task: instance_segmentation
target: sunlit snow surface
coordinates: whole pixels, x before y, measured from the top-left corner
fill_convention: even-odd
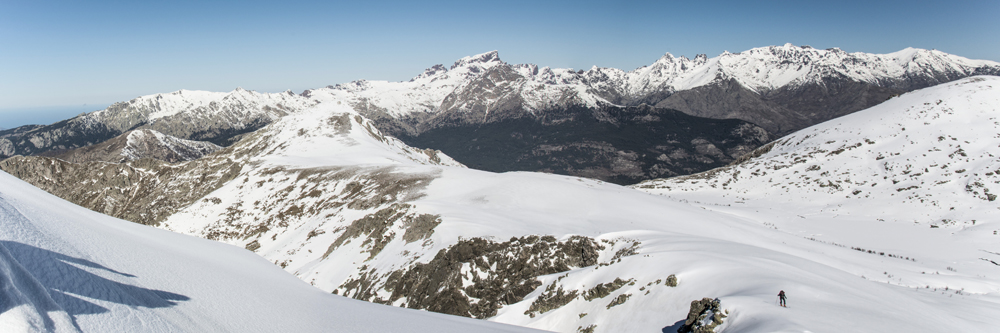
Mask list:
[[[61,332],[428,332],[522,331],[526,329],[445,315],[387,307],[328,294],[306,284],[245,249],[156,229],[108,217],[79,207],[43,192],[5,173],[0,173],[0,332],[56,331]]]
[[[1000,326],[1000,278],[1000,251],[994,218],[998,205],[985,194],[995,181],[984,178],[996,175],[997,133],[995,119],[999,78],[978,77],[902,95],[880,106],[799,132],[783,140],[761,159],[710,174],[646,183],[632,188],[572,177],[522,172],[497,174],[464,168],[443,155],[411,148],[383,135],[347,106],[321,105],[283,119],[237,145],[235,151],[257,147],[245,157],[245,168],[238,178],[167,219],[164,228],[205,237],[267,226],[259,233],[221,240],[243,247],[251,239],[260,244],[257,253],[327,293],[369,269],[383,275],[425,261],[462,238],[482,237],[499,241],[526,235],[551,235],[563,240],[575,235],[640,244],[637,254],[612,260],[620,245],[601,252],[598,264],[540,278],[544,284],[520,302],[502,307],[493,321],[566,332],[596,324],[596,331],[655,331],[674,326],[686,317],[691,300],[719,297],[730,315],[721,330],[736,332],[952,331],[987,332]],[[331,246],[351,223],[396,201],[410,204],[414,213],[441,215],[442,222],[427,241],[408,243],[399,239],[405,229],[387,229],[385,247],[372,257],[362,239]],[[532,317],[524,313],[550,283],[580,292],[618,278],[634,281],[602,299],[576,298],[564,306]],[[415,182],[414,190],[361,199],[388,202],[374,208],[324,204],[328,198],[343,198],[356,184],[369,184],[379,177]],[[790,308],[775,306],[777,290],[787,291]],[[677,288],[654,283],[672,274],[680,279]],[[625,303],[611,307],[610,301],[623,294],[631,295]],[[375,294],[388,300],[388,291],[375,289]]]
[[[777,233],[798,237],[814,244],[800,256],[882,286],[882,290],[898,290],[909,298],[875,312],[889,315],[911,313],[910,305],[937,308],[937,314],[926,314],[925,320],[942,320],[939,330],[929,326],[891,331],[991,331],[998,327],[988,312],[1000,313],[997,295],[1000,290],[1000,203],[994,196],[1000,189],[1000,77],[973,77],[905,94],[869,109],[808,128],[778,140],[770,152],[740,165],[718,169],[697,175],[645,182],[634,187],[773,229]],[[915,323],[917,319],[885,322],[898,324]],[[975,315],[964,311],[985,311]],[[793,312],[802,308],[793,303]]]

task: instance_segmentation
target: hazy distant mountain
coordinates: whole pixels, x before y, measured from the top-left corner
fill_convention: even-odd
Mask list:
[[[126,102],[115,103],[106,109],[85,114],[49,125],[36,125],[24,126],[0,132],[0,159],[15,155],[31,155],[53,150],[67,150],[100,143],[134,129],[149,129],[182,139],[211,142],[220,145],[229,145],[239,135],[258,129],[289,113],[301,109],[311,102],[297,95],[289,93],[266,94],[238,89],[228,93],[180,90],[172,93],[143,96]]]

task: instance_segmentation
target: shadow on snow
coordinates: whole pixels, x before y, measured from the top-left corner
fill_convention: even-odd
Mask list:
[[[91,261],[66,255],[29,245],[12,241],[0,241],[0,251],[7,250],[11,256],[30,276],[14,276],[6,278],[35,279],[56,304],[72,316],[87,314],[106,313],[108,309],[89,300],[99,300],[134,307],[158,308],[169,307],[190,299],[186,296],[165,291],[143,288],[118,281],[137,278],[129,273],[120,272]],[[26,300],[16,300],[0,297],[0,314],[22,304]],[[0,277],[0,283],[11,280]],[[0,291],[11,286],[0,285]],[[47,311],[57,309],[39,309]],[[100,275],[110,276],[106,278]]]

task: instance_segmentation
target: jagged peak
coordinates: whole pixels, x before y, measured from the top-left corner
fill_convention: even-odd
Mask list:
[[[451,69],[471,64],[482,63],[499,63],[501,62],[499,58],[497,49],[489,52],[479,54],[471,56],[464,57],[455,62],[451,67]]]
[[[428,77],[434,76],[443,73],[445,73],[449,70],[442,64],[436,64],[431,67],[424,70],[424,72],[413,78],[409,81],[412,82],[418,79]]]
[[[424,74],[427,75],[432,75],[438,73],[438,72],[447,71],[447,68],[442,64],[437,64],[427,69],[425,69]]]

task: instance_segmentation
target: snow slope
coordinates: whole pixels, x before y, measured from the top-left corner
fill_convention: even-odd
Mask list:
[[[0,174],[0,330],[6,332],[54,331],[59,332],[297,332],[446,331],[457,332],[480,331],[522,331],[526,329],[437,314],[387,307],[330,295],[298,280],[246,250],[219,243],[182,235],[112,218],[86,210],[45,193],[5,173]]]
[[[496,174],[459,167],[444,156],[406,147],[383,135],[347,105],[324,104],[284,118],[233,146],[231,155],[245,167],[234,180],[166,219],[162,227],[249,248],[323,291],[399,306],[434,307],[420,302],[429,295],[471,305],[440,308],[468,315],[483,314],[489,320],[568,333],[593,326],[595,332],[675,329],[686,317],[691,301],[705,297],[719,298],[730,315],[720,330],[736,332],[946,331],[987,332],[998,326],[1000,282],[992,265],[975,257],[991,254],[972,251],[965,238],[941,235],[958,229],[916,227],[852,219],[842,222],[829,212],[814,221],[776,211],[803,212],[788,205],[834,207],[820,200],[761,201],[740,209],[729,207],[733,194],[702,188],[685,198],[671,189],[670,198],[583,178],[519,172]],[[502,298],[496,303],[489,294],[475,291],[485,281],[494,281],[516,295],[517,289],[505,272],[532,270],[537,263],[573,255],[551,250],[579,240],[580,236],[593,240],[594,261],[566,261],[566,268],[543,274],[522,298]],[[993,78],[979,78],[948,86],[993,94]],[[773,305],[778,289],[788,292],[790,309]],[[500,250],[480,253],[473,240],[478,238]],[[921,106],[905,95],[889,106]],[[962,104],[962,98],[928,91],[932,95]],[[484,304],[499,304],[495,312],[475,312]],[[833,234],[839,238],[797,231],[811,228]],[[423,291],[407,283],[440,283]],[[679,279],[676,287],[665,286],[670,274]],[[669,190],[658,185],[645,190],[658,193]],[[848,246],[861,246],[877,253],[857,251]],[[767,199],[769,191],[757,184],[762,194]],[[844,136],[861,141],[855,132]],[[439,267],[429,273],[419,267]],[[976,228],[989,228],[981,219]],[[448,277],[437,280],[435,271]]]
[[[694,204],[704,209],[730,215],[820,244],[830,251],[852,251],[867,257],[828,264],[874,282],[911,289],[918,293],[937,293],[952,299],[996,301],[1000,268],[1000,225],[996,223],[1000,208],[995,195],[1000,179],[998,139],[1000,131],[1000,77],[980,76],[907,93],[875,107],[799,131],[758,151],[761,155],[737,165],[689,176],[643,182],[634,188]]]

